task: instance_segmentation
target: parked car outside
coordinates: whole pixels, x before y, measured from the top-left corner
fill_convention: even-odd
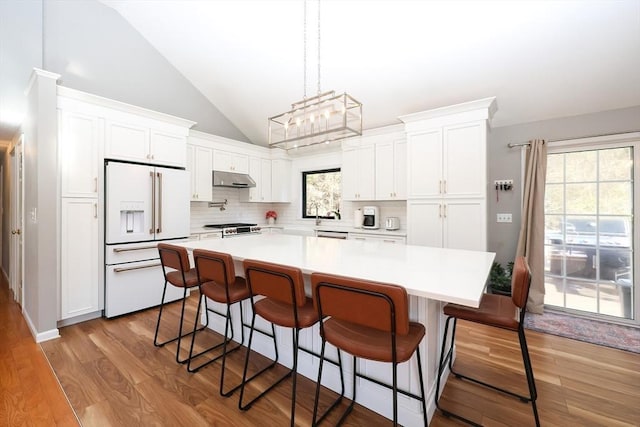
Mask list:
[[[562,275],[562,260],[566,258],[567,276],[585,278],[596,279],[596,248],[599,247],[600,265],[600,280],[606,280],[617,281],[619,276],[629,272],[631,264],[631,225],[628,218],[601,218],[598,222],[595,218],[573,217],[567,217],[565,222],[561,222],[559,229],[546,229],[545,234],[545,242],[552,246],[549,266],[551,274]]]

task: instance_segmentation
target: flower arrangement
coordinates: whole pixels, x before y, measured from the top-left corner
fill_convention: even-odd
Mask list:
[[[267,219],[273,218],[274,220],[277,219],[277,212],[270,210],[271,211],[267,211],[265,217]]]

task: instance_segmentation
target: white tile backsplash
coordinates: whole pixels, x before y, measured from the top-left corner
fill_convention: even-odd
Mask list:
[[[223,212],[217,207],[209,207],[207,202],[191,202],[191,229],[201,227],[206,224],[220,223],[241,222],[264,224],[266,223],[265,215],[267,211],[273,209],[272,205],[267,203],[255,203],[241,202],[241,196],[250,190],[246,189],[239,189],[231,188],[217,187],[213,189],[213,200],[216,202],[227,200],[227,204]]]
[[[197,228],[211,223],[245,222],[261,224],[266,224],[265,214],[269,210],[274,210],[279,214],[276,224],[302,226],[307,226],[311,227],[315,225],[314,219],[301,219],[301,203],[298,196],[293,203],[249,203],[240,201],[242,194],[247,189],[219,188],[214,188],[214,201],[218,202],[227,199],[227,204],[224,211],[216,207],[209,207],[207,202],[191,202],[191,228]],[[406,201],[399,201],[351,202],[346,200],[341,206],[342,220],[322,220],[323,225],[353,226],[354,210],[369,205],[379,206],[380,211],[380,224],[383,229],[385,217],[394,216],[400,218],[400,229],[406,229]]]

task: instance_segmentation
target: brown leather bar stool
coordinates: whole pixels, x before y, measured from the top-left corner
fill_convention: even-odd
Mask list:
[[[318,409],[325,349],[327,341],[337,348],[342,382],[341,351],[347,352],[353,359],[353,399],[336,424],[341,424],[352,410],[356,399],[356,376],[393,390],[393,426],[398,424],[397,394],[401,393],[421,402],[425,427],[427,420],[423,374],[419,346],[425,334],[425,328],[422,324],[409,321],[408,296],[404,287],[395,285],[355,279],[326,274],[313,273],[311,277],[314,301],[319,317],[323,319],[320,325],[320,332],[322,340],[321,354],[313,416],[313,425],[320,423],[344,396],[344,390],[332,405],[318,418]],[[421,394],[417,395],[408,391],[399,389],[397,382],[397,364],[410,360],[415,352],[416,356]],[[391,385],[357,372],[356,358],[392,363],[393,377]]]
[[[242,301],[249,299],[249,291],[244,278],[235,275],[235,270],[232,257],[228,254],[208,250],[196,249],[193,253],[195,266],[201,294],[204,298],[206,322],[209,323],[208,312],[213,313],[225,318],[225,331],[222,341],[195,354],[194,349],[196,338],[195,332],[192,337],[187,368],[189,372],[195,372],[221,358],[222,362],[219,389],[220,394],[225,397],[230,396],[241,384],[237,385],[226,391],[224,389],[224,383],[226,360],[228,354],[240,348],[244,342],[244,327],[250,326],[244,323]],[[231,306],[236,303],[240,303],[241,342],[229,348],[228,344],[234,339],[234,331],[231,313]],[[222,352],[209,360],[192,367],[193,360],[222,346]],[[220,312],[208,306],[207,299],[226,305],[225,313]],[[193,330],[196,331],[203,297],[198,304]]]
[[[292,376],[291,426],[294,426],[296,397],[296,382],[298,350],[302,350],[313,355],[318,355],[299,346],[299,333],[301,329],[310,327],[318,322],[318,314],[314,308],[312,300],[305,295],[302,271],[296,268],[253,260],[245,260],[243,264],[248,285],[250,291],[253,314],[243,375],[243,380],[240,394],[239,409],[245,410],[288,377]],[[274,325],[293,329],[292,337],[293,351],[293,364],[292,369],[248,402],[243,403],[246,385],[265,371],[275,366],[278,361],[278,351],[276,342]],[[275,361],[247,379],[247,375],[256,315],[271,323],[275,354]],[[259,295],[262,299],[256,300]]]
[[[154,345],[160,347],[177,340],[178,344],[176,354],[176,360],[179,364],[187,362],[189,358],[184,359],[180,359],[181,341],[184,338],[196,332],[204,329],[208,325],[205,325],[194,331],[184,334],[182,333],[183,329],[186,298],[188,289],[199,286],[196,270],[190,267],[190,263],[187,250],[183,247],[164,243],[158,243],[158,249],[165,280],[155,333],[154,338]],[[165,303],[166,290],[168,284],[184,289],[178,335],[171,339],[162,342],[158,342],[158,337],[163,310]]]
[[[536,426],[540,425],[536,404],[537,394],[531,362],[526,341],[523,324],[525,313],[525,308],[529,292],[531,280],[530,270],[525,257],[519,257],[515,260],[512,278],[512,297],[493,294],[484,294],[478,309],[448,303],[443,310],[447,318],[445,327],[436,386],[435,404],[445,416],[453,417],[472,425],[477,426],[481,425],[440,407],[438,403],[441,376],[447,363],[452,374],[459,378],[468,380],[518,398],[525,403],[531,402],[535,420]],[[518,336],[529,390],[529,396],[523,396],[502,388],[456,372],[453,368],[452,356],[455,340],[456,323],[458,319],[469,321],[512,331],[517,332]],[[451,344],[445,356],[448,329],[452,318],[453,322]]]

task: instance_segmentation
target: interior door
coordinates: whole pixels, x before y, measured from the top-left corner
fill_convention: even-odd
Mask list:
[[[18,304],[22,305],[23,297],[23,246],[22,241],[23,219],[23,160],[22,149],[23,137],[21,136],[18,142],[11,152],[12,176],[13,180],[11,194],[11,212],[10,271],[10,285],[14,294],[14,298]]]

